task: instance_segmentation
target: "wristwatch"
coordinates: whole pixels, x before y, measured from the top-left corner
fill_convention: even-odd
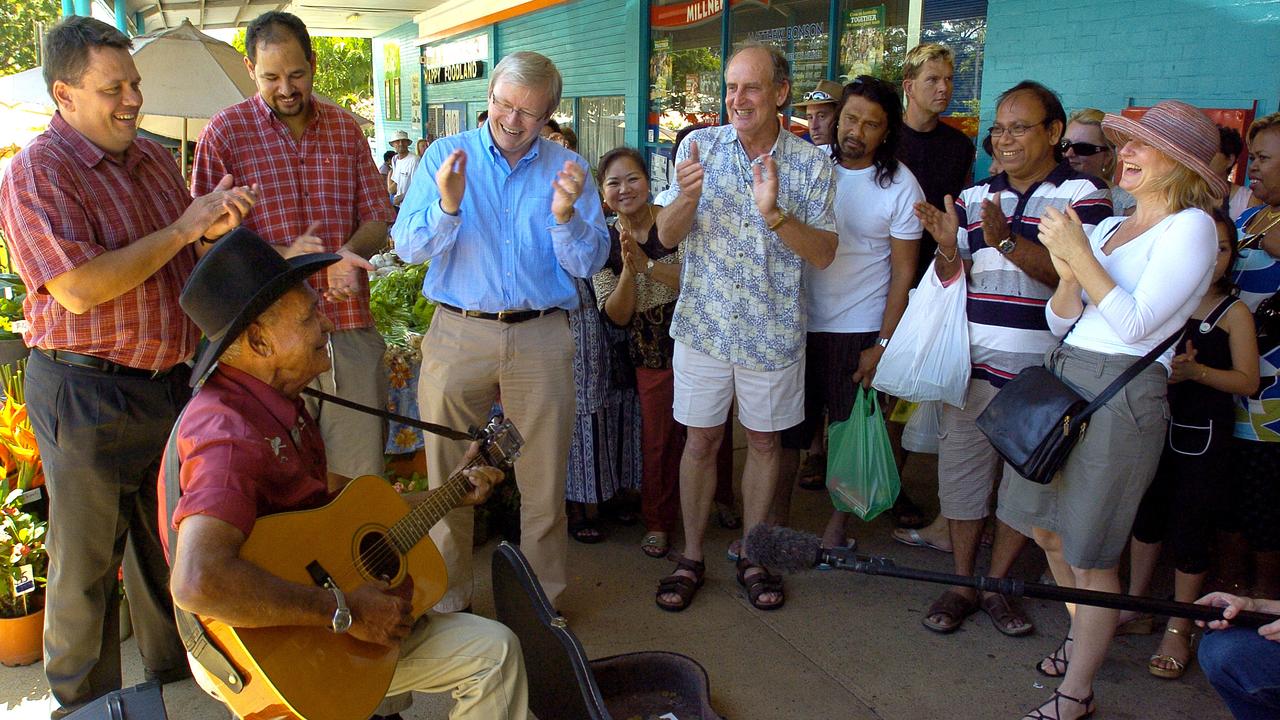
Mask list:
[[[648,259],[646,265],[644,272],[646,276],[650,274],[655,267],[655,263],[652,259]]]
[[[1011,235],[997,243],[996,248],[1002,255],[1009,255],[1016,248],[1016,242],[1013,236]]]
[[[879,337],[876,342],[877,345],[882,348],[887,348],[887,347],[891,339],[884,337]]]
[[[332,631],[337,634],[342,634],[347,632],[350,628],[352,624],[352,615],[346,603],[344,595],[339,587],[335,584],[331,582],[327,586],[335,595],[337,606],[331,621]]]

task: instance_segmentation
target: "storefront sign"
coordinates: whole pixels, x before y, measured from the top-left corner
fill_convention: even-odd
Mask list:
[[[784,42],[790,40],[798,40],[817,37],[825,37],[827,33],[826,23],[809,23],[804,24],[765,29],[753,32],[748,35],[749,39],[761,42]]]
[[[420,64],[426,67],[434,67],[467,62],[475,60],[484,61],[489,60],[488,39],[488,33],[483,33],[471,37],[430,46],[423,46],[420,55]]]
[[[718,0],[691,0],[691,1],[669,5],[653,6],[651,10],[651,27],[670,30],[692,27],[711,20],[722,13],[727,3],[731,8],[748,2],[768,7],[770,0]]]
[[[484,61],[471,61],[469,62],[455,63],[442,66],[425,68],[424,73],[427,84],[439,84],[451,82],[476,79],[482,77],[484,72]]]

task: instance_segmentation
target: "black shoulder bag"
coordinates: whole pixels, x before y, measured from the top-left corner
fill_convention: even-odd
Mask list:
[[[1125,385],[1144,370],[1179,339],[1184,330],[1180,329],[1141,358],[1110,384],[1090,402],[1043,366],[1027,367],[1001,388],[976,421],[976,425],[986,436],[1000,456],[1025,478],[1040,484],[1048,484],[1063,465],[1086,428],[1088,419]]]

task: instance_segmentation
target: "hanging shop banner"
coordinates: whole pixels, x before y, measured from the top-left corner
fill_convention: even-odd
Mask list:
[[[670,30],[688,28],[698,26],[715,18],[722,13],[726,5],[733,7],[749,3],[767,7],[770,0],[693,0],[686,2],[669,5],[656,5],[651,8],[651,27],[658,29]]]
[[[424,74],[427,84],[438,84],[475,79],[483,77],[485,62],[477,61],[464,62],[435,67],[424,68]]]
[[[886,10],[884,5],[848,11],[844,31],[841,37],[841,66],[848,68],[848,76],[852,78],[860,74],[876,75],[884,61],[885,43],[885,26]]]

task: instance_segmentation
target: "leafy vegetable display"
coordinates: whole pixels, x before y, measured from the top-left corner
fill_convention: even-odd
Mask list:
[[[406,350],[414,350],[419,338],[428,328],[436,306],[420,294],[427,269],[427,264],[411,265],[398,265],[393,256],[388,261],[386,253],[375,258],[374,263],[378,269],[370,276],[370,305],[376,328],[389,346]]]

